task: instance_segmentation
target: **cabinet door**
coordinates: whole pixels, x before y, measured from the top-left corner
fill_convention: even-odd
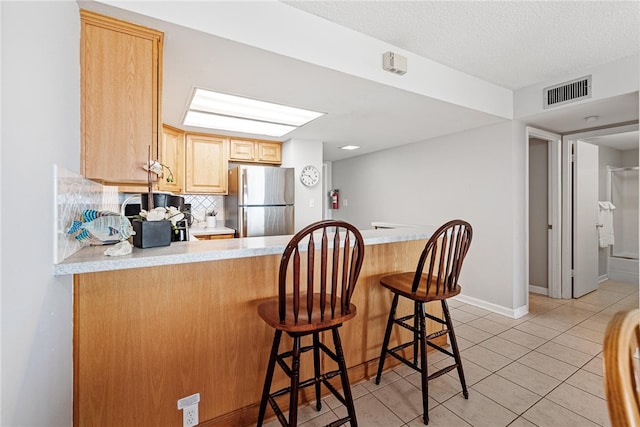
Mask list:
[[[167,126],[163,126],[163,135],[160,147],[160,154],[159,161],[170,170],[163,168],[163,176],[158,181],[158,189],[162,191],[168,191],[176,193],[182,192],[184,188],[184,133],[177,129]],[[173,181],[166,181],[172,175],[173,175]]]
[[[232,139],[230,141],[230,160],[237,161],[247,161],[251,162],[255,160],[255,144],[253,141]]]
[[[193,193],[222,194],[227,194],[227,161],[229,140],[225,138],[187,134],[186,139],[186,193]]]
[[[150,149],[153,160],[157,157],[159,130],[160,59],[163,33],[81,10],[81,129],[82,139],[81,172],[86,177],[108,183],[141,185],[147,183],[147,172],[141,167],[147,162]]]
[[[258,143],[258,161],[264,163],[268,163],[279,164],[282,162],[281,149],[281,143],[277,142],[262,142],[262,141]]]

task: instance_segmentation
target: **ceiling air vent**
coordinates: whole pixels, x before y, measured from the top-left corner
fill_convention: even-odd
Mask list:
[[[550,87],[544,88],[543,92],[544,102],[544,109],[573,102],[584,99],[591,98],[592,93],[591,88],[591,75]]]

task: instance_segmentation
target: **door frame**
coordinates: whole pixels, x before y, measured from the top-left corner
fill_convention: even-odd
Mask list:
[[[572,268],[571,264],[573,235],[572,234],[572,215],[571,206],[573,195],[573,179],[571,171],[572,154],[572,147],[575,141],[601,136],[610,135],[638,130],[639,126],[637,122],[632,124],[617,124],[593,130],[586,130],[567,134],[562,136],[562,234],[562,298],[568,299],[572,299]]]
[[[526,225],[526,278],[527,288],[529,284],[529,209],[529,138],[535,138],[548,141],[548,224],[552,226],[548,234],[548,296],[554,298],[561,298],[562,263],[561,240],[563,226],[561,204],[562,200],[561,171],[562,167],[561,158],[561,135],[528,126],[526,130],[527,147],[526,152]]]
[[[330,208],[329,203],[328,193],[332,187],[332,162],[328,161],[323,161],[322,166],[322,205],[323,219],[333,219],[333,212]]]

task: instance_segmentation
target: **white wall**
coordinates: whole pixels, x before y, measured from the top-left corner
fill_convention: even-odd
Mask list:
[[[323,200],[322,177],[317,185],[311,187],[307,187],[302,184],[299,179],[301,170],[307,165],[313,165],[322,173],[322,142],[296,139],[284,142],[282,149],[282,167],[295,167],[295,230],[296,232],[311,223],[322,219],[322,204]]]
[[[608,190],[607,186],[608,178],[608,171],[607,166],[617,167],[621,167],[621,151],[610,147],[603,146],[599,146],[598,154],[599,170],[599,178],[598,176],[599,184],[598,197],[600,201],[608,200]]]
[[[334,212],[334,218],[344,219],[363,229],[371,228],[371,221],[439,225],[450,219],[461,218],[470,222],[474,228],[473,242],[462,273],[463,295],[485,303],[507,314],[526,305],[526,290],[524,270],[525,202],[525,127],[512,121],[344,160],[333,162],[333,187],[340,189],[341,198],[348,200],[348,206]]]
[[[621,160],[620,167],[635,167],[639,165],[639,149],[633,150],[625,150],[621,152]]]
[[[2,299],[2,378],[1,425],[6,426],[70,426],[72,421],[72,277],[53,277],[53,164],[58,164],[72,171],[79,170],[79,22],[78,7],[75,2],[0,2],[2,41],[2,144],[1,148],[2,260],[1,283]]]
[[[514,93],[514,119],[520,119],[532,115],[544,112],[543,104],[541,101],[543,88],[589,75],[592,75],[592,98],[565,105],[554,107],[554,110],[560,111],[564,108],[573,108],[581,103],[587,103],[606,98],[639,91],[640,57],[636,55],[574,73],[568,74],[563,77],[559,77],[552,81],[541,82],[525,88],[520,89]]]

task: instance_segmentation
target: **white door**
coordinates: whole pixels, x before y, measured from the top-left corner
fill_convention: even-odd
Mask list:
[[[573,268],[572,297],[577,298],[597,289],[598,285],[598,180],[598,147],[583,141],[577,141],[574,146],[575,150],[573,177]]]

